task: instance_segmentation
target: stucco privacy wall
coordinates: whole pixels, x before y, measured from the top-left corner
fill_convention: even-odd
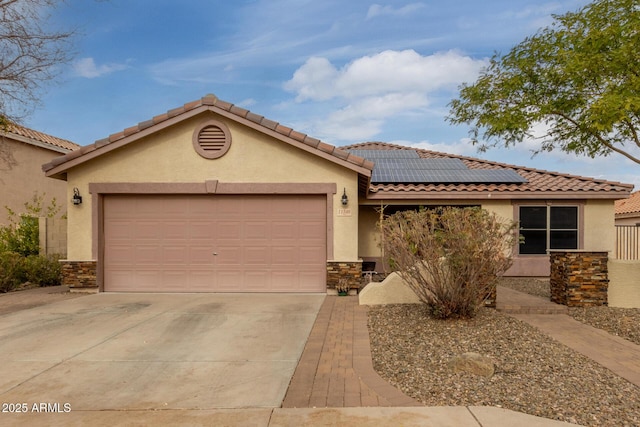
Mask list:
[[[68,258],[72,260],[96,259],[92,238],[92,204],[89,183],[133,182],[170,183],[203,183],[207,180],[217,180],[222,183],[336,183],[338,189],[333,197],[333,243],[334,259],[349,261],[357,260],[358,238],[357,173],[313,155],[211,112],[206,112],[162,130],[69,170],[67,175],[69,200],[72,195],[72,188],[77,187],[83,197],[83,204],[69,208]],[[221,158],[212,160],[204,159],[195,152],[192,143],[193,130],[200,124],[211,119],[219,120],[228,126],[232,136],[232,142],[229,151]],[[343,188],[350,199],[348,207],[351,211],[349,216],[338,215]]]
[[[609,277],[608,298],[609,307],[632,308],[640,308],[640,282],[637,277],[640,277],[640,261],[634,260],[623,260],[609,259],[608,266]]]
[[[585,207],[584,214],[584,249],[591,251],[605,251],[609,252],[609,257],[615,256],[615,241],[616,237],[615,226],[615,208],[613,200],[588,200]]]

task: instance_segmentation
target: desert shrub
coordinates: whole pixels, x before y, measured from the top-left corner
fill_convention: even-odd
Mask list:
[[[385,255],[391,268],[396,271],[429,309],[433,316],[439,318],[466,318],[473,317],[494,288],[498,279],[511,265],[511,256],[516,230],[515,223],[502,221],[493,214],[479,208],[464,208],[447,207],[430,210],[426,209],[398,212],[383,219],[381,224],[382,240]]]
[[[43,255],[33,255],[26,258],[25,266],[26,280],[39,286],[59,286],[62,282],[62,270],[61,265],[59,262],[60,257],[57,255],[41,256]]]
[[[25,266],[24,257],[19,254],[12,252],[0,252],[0,292],[4,293],[12,290],[21,284],[26,281]]]
[[[24,212],[18,213],[8,207],[4,206],[8,213],[9,224],[0,226],[0,251],[5,252],[14,252],[26,257],[39,254],[39,224],[38,217],[44,216],[52,218],[60,209],[54,197],[47,207],[43,206],[44,195],[39,195],[36,191],[31,200],[24,203]]]

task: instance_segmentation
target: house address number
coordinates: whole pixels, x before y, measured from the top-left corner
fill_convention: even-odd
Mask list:
[[[342,208],[338,209],[337,214],[338,217],[348,217],[352,216],[351,209],[347,209]]]

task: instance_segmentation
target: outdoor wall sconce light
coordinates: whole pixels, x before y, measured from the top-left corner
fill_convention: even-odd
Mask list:
[[[343,206],[346,206],[348,203],[348,197],[346,193],[346,188],[344,188],[342,197],[341,198],[341,202]]]
[[[71,200],[74,205],[78,205],[82,203],[82,196],[81,196],[77,187],[74,187],[73,191],[73,195]]]

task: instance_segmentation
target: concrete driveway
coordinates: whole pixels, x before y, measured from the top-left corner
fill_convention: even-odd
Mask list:
[[[315,294],[96,294],[54,303],[0,316],[0,400],[4,405],[26,403],[31,413],[35,404],[50,403],[49,409],[79,411],[244,408],[279,407],[325,295]]]

